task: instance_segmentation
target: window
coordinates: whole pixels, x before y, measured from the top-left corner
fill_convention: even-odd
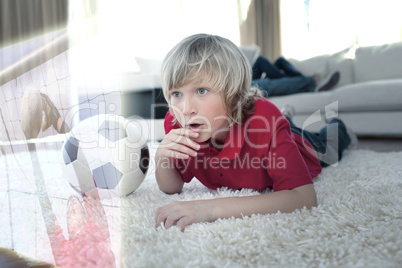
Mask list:
[[[377,45],[402,41],[402,17],[400,12],[402,9],[402,1],[398,0],[385,0],[381,1],[367,0],[281,0],[281,15],[282,53],[285,57],[289,57],[303,59],[322,54],[336,52],[351,46],[366,46]]]
[[[138,56],[149,58],[163,58],[170,49],[184,37],[196,33],[208,33],[221,35],[233,41],[234,43],[239,44],[239,39],[237,1],[229,0],[206,0],[202,1],[194,0],[154,0],[144,1],[122,0],[114,1],[98,1],[98,9],[99,31],[103,40],[112,51],[120,51],[121,53],[134,54]],[[70,22],[70,26],[75,24],[78,31],[83,26],[80,22],[80,8],[70,4],[71,15],[74,19]]]

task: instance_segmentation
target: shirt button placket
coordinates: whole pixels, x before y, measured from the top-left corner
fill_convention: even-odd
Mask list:
[[[218,169],[219,167],[219,160],[217,160],[213,162],[214,167]],[[218,172],[217,175],[218,177],[222,177],[224,175],[220,172]]]

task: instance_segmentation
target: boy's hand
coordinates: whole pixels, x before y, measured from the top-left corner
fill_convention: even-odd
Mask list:
[[[192,140],[198,137],[199,133],[194,132],[189,129],[182,128],[180,129],[172,129],[164,138],[159,146],[157,152],[157,156],[164,158],[164,157],[182,159],[188,159],[190,156],[195,157],[197,154],[197,150],[201,149],[199,144]]]
[[[157,227],[164,223],[164,227],[167,229],[174,225],[176,225],[182,232],[187,225],[200,222],[211,222],[215,220],[213,209],[213,200],[198,200],[194,201],[180,201],[171,203],[163,207],[157,209],[156,216],[156,225]]]
[[[159,188],[164,192],[170,194],[179,193],[182,189],[184,183],[181,176],[175,166],[173,158],[180,159],[188,159],[190,156],[195,157],[201,146],[191,139],[195,139],[200,135],[199,134],[189,129],[182,128],[180,129],[172,129],[164,138],[158,148],[155,155],[156,173],[155,173]]]

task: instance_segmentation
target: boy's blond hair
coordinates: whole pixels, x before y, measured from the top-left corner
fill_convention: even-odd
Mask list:
[[[227,39],[219,36],[203,34],[195,34],[184,39],[179,43],[168,53],[163,62],[162,69],[162,86],[164,95],[166,100],[170,105],[170,97],[169,90],[181,87],[200,75],[205,75],[213,85],[222,95],[226,112],[229,117],[236,123],[241,123],[245,116],[253,111],[254,107],[254,99],[259,98],[260,94],[257,88],[251,88],[252,74],[251,66],[245,56],[237,46]]]

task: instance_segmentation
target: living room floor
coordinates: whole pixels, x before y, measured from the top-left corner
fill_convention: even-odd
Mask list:
[[[379,138],[359,137],[359,143],[358,148],[360,149],[371,150],[379,152],[387,152],[402,151],[402,138]]]

